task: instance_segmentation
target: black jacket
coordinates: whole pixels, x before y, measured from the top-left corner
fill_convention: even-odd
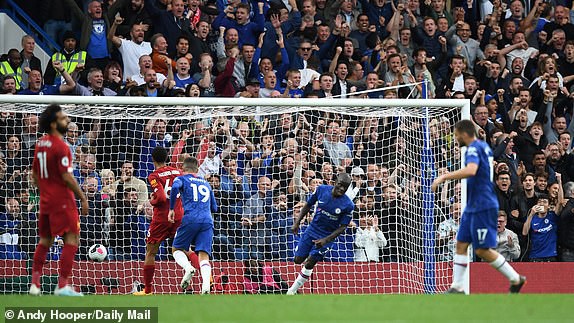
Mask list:
[[[566,205],[560,214],[560,218],[558,228],[558,246],[569,249],[574,250],[574,199],[571,198]]]

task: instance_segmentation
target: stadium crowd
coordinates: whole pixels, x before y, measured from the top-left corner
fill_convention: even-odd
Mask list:
[[[574,261],[574,162],[572,153],[574,80],[574,28],[570,1],[454,1],[322,0],[256,1],[144,0],[90,1],[54,0],[40,2],[30,13],[62,47],[44,68],[34,54],[34,37],[23,36],[21,49],[11,49],[0,63],[3,94],[62,94],[87,96],[290,97],[347,99],[360,98],[420,98],[423,92],[420,81],[429,80],[428,98],[470,98],[471,114],[480,137],[489,143],[494,153],[494,180],[500,204],[499,249],[511,261]],[[75,156],[74,174],[91,202],[90,215],[82,218],[80,259],[93,242],[110,246],[110,257],[117,260],[144,259],[145,237],[151,211],[146,178],[153,169],[150,153],[154,146],[170,147],[173,166],[190,154],[201,161],[200,174],[210,181],[221,207],[216,216],[215,258],[221,261],[251,258],[284,260],[292,258],[295,237],[289,232],[294,215],[317,185],[333,183],[337,173],[348,172],[353,176],[357,209],[352,226],[338,241],[329,259],[336,261],[421,261],[423,251],[421,182],[418,157],[422,144],[421,126],[416,119],[366,118],[310,110],[273,116],[218,118],[186,121],[157,118],[146,120],[115,120],[74,118],[65,136]],[[3,112],[0,118],[1,137],[0,174],[4,211],[0,216],[1,225],[0,258],[26,259],[35,246],[38,193],[29,179],[30,163],[37,134],[37,115]],[[460,214],[460,183],[449,183],[436,198],[436,247],[439,259],[450,259]],[[451,130],[456,116],[432,119],[430,126],[436,174],[459,167],[458,148]],[[170,254],[164,245],[160,257]],[[52,257],[57,257],[57,243]]]

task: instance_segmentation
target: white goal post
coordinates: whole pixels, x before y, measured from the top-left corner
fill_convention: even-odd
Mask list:
[[[254,265],[271,268],[289,285],[300,268],[292,263],[293,250],[300,236],[289,233],[294,214],[317,185],[330,183],[338,171],[353,174],[357,209],[353,216],[353,224],[335,242],[332,249],[316,268],[309,284],[300,289],[302,293],[436,293],[446,290],[450,283],[452,241],[440,236],[439,223],[448,220],[451,205],[458,202],[464,209],[466,194],[465,184],[455,189],[455,183],[446,184],[439,195],[430,192],[430,183],[439,172],[456,169],[461,165],[461,151],[454,142],[452,127],[459,119],[470,119],[470,101],[453,99],[324,99],[180,98],[53,96],[4,96],[0,97],[2,162],[11,161],[8,171],[0,175],[1,205],[16,199],[22,206],[20,223],[3,234],[20,253],[10,256],[8,251],[0,250],[0,263],[6,270],[0,281],[0,292],[23,292],[35,243],[33,225],[27,222],[35,221],[37,191],[24,175],[29,174],[32,144],[31,121],[49,104],[60,104],[71,118],[75,132],[68,140],[75,157],[75,174],[83,189],[89,191],[86,178],[97,177],[97,190],[90,193],[97,209],[81,221],[83,233],[72,283],[87,293],[128,293],[141,288],[144,247],[151,211],[146,188],[124,185],[120,179],[126,170],[124,163],[132,163],[133,177],[145,182],[153,168],[148,157],[155,145],[167,146],[173,165],[185,154],[197,157],[204,164],[201,171],[217,189],[222,211],[215,215],[216,235],[214,242],[214,288],[216,292],[233,293],[256,292],[261,277],[248,269]],[[178,283],[182,273],[171,257],[168,245],[162,245],[156,261],[154,288],[158,293],[181,293]],[[104,244],[111,253],[106,261],[99,263],[86,260],[86,250],[94,243]],[[20,141],[20,154],[7,151],[8,139]],[[271,184],[268,195],[259,185],[260,178],[267,178]],[[45,270],[46,275],[56,274],[57,261],[51,261]],[[57,241],[51,254],[51,260],[58,260]],[[131,201],[128,192],[141,193]],[[198,281],[191,288],[198,291]]]

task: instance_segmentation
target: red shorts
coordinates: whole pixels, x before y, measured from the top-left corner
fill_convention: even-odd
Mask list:
[[[154,221],[153,218],[148,231],[146,242],[148,244],[158,244],[168,238],[173,238],[177,230],[181,223],[181,220],[177,221],[173,223],[166,221]]]
[[[80,224],[78,210],[74,208],[62,212],[44,213],[40,212],[39,219],[39,236],[42,238],[49,237],[62,236],[66,233],[69,232],[76,234],[80,234]]]

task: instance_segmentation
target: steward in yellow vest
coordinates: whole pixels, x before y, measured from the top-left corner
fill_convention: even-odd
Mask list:
[[[22,61],[19,51],[16,49],[10,49],[8,53],[8,60],[0,62],[0,75],[5,76],[9,75],[14,77],[16,85],[16,89],[17,91],[21,90],[22,74],[23,72],[20,66]]]

